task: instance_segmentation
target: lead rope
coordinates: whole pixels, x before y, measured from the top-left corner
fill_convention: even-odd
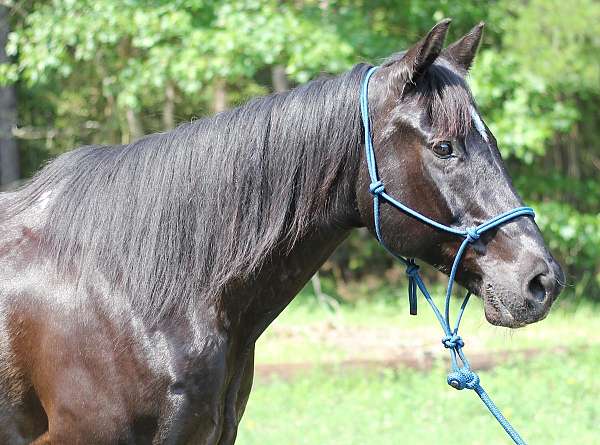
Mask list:
[[[386,193],[383,182],[379,179],[373,145],[368,105],[368,89],[369,79],[379,67],[371,67],[363,79],[360,92],[360,109],[364,129],[365,151],[370,180],[369,190],[373,197],[374,225],[377,239],[386,251],[406,265],[406,270],[409,280],[408,292],[409,296],[410,314],[417,315],[417,288],[421,292],[432,309],[445,334],[442,340],[443,346],[449,350],[452,370],[447,377],[447,384],[458,390],[469,389],[474,390],[491,413],[517,445],[527,445],[499,410],[482,387],[478,375],[473,371],[463,351],[464,343],[458,332],[460,322],[471,294],[467,292],[460,309],[453,329],[450,323],[450,303],[455,276],[464,252],[470,244],[476,242],[484,232],[522,216],[535,216],[533,209],[529,207],[519,207],[501,214],[476,227],[461,230],[437,222],[406,206]],[[434,302],[419,274],[419,267],[413,258],[405,258],[392,251],[384,242],[381,230],[380,209],[382,200],[410,216],[439,230],[464,238],[457,252],[452,265],[445,297],[445,309],[443,315]]]

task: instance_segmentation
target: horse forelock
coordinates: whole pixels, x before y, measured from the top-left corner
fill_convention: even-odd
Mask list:
[[[425,76],[416,83],[415,93],[426,109],[436,138],[441,139],[464,138],[470,131],[472,127],[472,112],[474,100],[465,79],[459,74],[450,68],[449,64],[442,60],[431,66]]]
[[[464,138],[469,132],[473,126],[472,111],[474,100],[464,75],[457,69],[442,55],[421,75],[414,79],[410,78],[398,79],[407,85],[397,89],[408,97],[414,97],[425,111],[431,124],[434,138],[441,139]],[[386,60],[382,66],[390,66],[396,63],[401,63],[406,52],[399,52]]]

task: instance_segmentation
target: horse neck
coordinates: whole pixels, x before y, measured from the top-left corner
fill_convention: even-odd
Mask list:
[[[306,230],[291,245],[284,240],[265,258],[264,265],[250,281],[243,281],[232,287],[222,301],[230,318],[240,320],[239,328],[248,342],[253,342],[293,299],[308,282],[332,253],[349,234],[352,229],[361,225],[356,207],[355,189],[360,156],[354,156],[356,164],[339,173],[335,185],[330,187],[321,207],[314,209],[315,218]]]
[[[265,265],[252,280],[235,287],[223,301],[229,320],[238,320],[237,330],[241,333],[242,337],[248,339],[248,344],[253,343],[268,326],[295,297],[332,253],[335,249],[349,234],[351,228],[340,226],[327,226],[318,231],[308,233],[300,239],[292,250],[288,251],[284,248],[279,249],[270,256]]]

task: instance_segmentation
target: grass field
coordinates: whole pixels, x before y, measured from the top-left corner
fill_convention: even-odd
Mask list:
[[[246,413],[240,427],[238,443],[243,445],[296,444],[506,444],[510,441],[473,392],[455,390],[446,385],[446,366],[441,360],[446,353],[439,343],[441,335],[428,308],[421,304],[419,317],[409,317],[405,303],[381,299],[341,308],[336,314],[309,301],[306,296],[300,296],[257,343],[257,375]],[[467,313],[463,329],[467,354],[491,350],[493,355],[505,351],[536,350],[536,356],[528,357],[511,352],[494,368],[479,373],[484,387],[529,444],[600,444],[600,335],[598,331],[598,308],[588,304],[575,306],[566,302],[541,323],[515,331],[489,326],[483,318],[481,304],[475,300]],[[424,372],[403,366],[401,359],[390,368],[388,360],[423,349],[432,351],[433,365]],[[290,374],[263,374],[260,369],[277,364],[283,369],[309,363],[314,366]],[[382,364],[364,369],[348,368],[347,362],[359,359]]]

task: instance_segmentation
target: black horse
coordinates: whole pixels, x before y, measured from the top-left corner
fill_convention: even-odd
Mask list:
[[[44,444],[232,444],[252,385],[255,341],[354,227],[374,228],[359,109],[359,86],[368,66],[363,64],[338,77],[315,80],[290,92],[257,99],[237,109],[144,138],[129,145],[84,147],[57,158],[18,192],[0,194],[0,441],[8,445],[28,443]],[[449,21],[442,21],[414,47],[387,60],[371,80],[370,103],[379,170],[389,192],[423,214],[453,227],[469,227],[521,204],[504,167],[493,136],[480,118],[465,79],[482,35],[481,25],[447,48],[442,50]],[[521,218],[482,236],[465,255],[457,280],[484,299],[487,319],[494,324],[515,327],[543,319],[560,290],[562,272],[545,245],[532,218]],[[447,273],[460,240],[422,224],[384,204],[381,213],[386,243],[398,253],[422,259]]]

